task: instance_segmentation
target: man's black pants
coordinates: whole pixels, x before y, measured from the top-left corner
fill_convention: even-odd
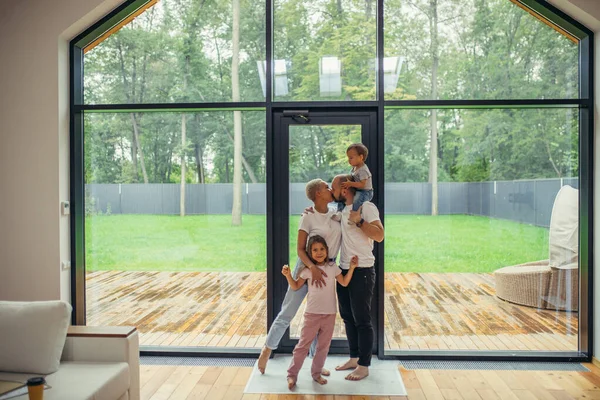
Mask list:
[[[338,283],[336,288],[339,302],[340,314],[344,322],[351,358],[359,358],[358,364],[362,366],[370,366],[374,339],[374,332],[371,317],[371,305],[374,291],[375,281],[375,271],[373,267],[367,268],[356,268],[352,278],[348,286],[344,287]],[[348,272],[348,270],[341,270],[344,277]]]

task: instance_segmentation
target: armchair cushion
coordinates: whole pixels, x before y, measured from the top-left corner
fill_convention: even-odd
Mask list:
[[[72,309],[71,305],[62,301],[16,302],[0,301],[0,371],[29,373],[46,375],[56,372],[59,368],[61,356],[65,342]]]

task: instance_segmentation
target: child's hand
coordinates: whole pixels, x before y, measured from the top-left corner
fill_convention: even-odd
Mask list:
[[[350,266],[351,269],[353,269],[357,267],[358,265],[358,256],[354,255],[351,259]]]
[[[347,189],[351,187],[352,187],[352,182],[350,181],[346,181],[341,184],[341,185],[343,189]]]
[[[283,275],[287,277],[292,275],[289,267],[287,264],[283,266],[282,271],[281,271]]]

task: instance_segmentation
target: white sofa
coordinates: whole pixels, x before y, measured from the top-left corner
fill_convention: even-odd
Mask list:
[[[136,329],[131,327],[92,327],[66,326],[63,331],[63,315],[68,314],[67,326],[70,319],[71,306],[63,302],[42,302],[20,303],[0,301],[0,380],[12,380],[25,382],[31,376],[45,376],[47,384],[52,387],[44,391],[44,400],[140,400],[139,367],[139,338]],[[20,400],[28,399],[27,395],[13,398]],[[52,312],[48,312],[48,303],[53,307]]]

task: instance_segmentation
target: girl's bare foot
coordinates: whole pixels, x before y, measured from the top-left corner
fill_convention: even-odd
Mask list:
[[[321,375],[326,376],[330,376],[330,371],[325,368],[323,368],[321,374]]]
[[[287,379],[288,385],[288,389],[291,390],[296,386],[297,377],[292,377],[288,376]]]
[[[321,376],[320,375],[317,377],[313,377],[313,380],[322,385],[327,384],[327,380]]]
[[[263,348],[260,355],[258,359],[258,370],[262,373],[260,374],[264,374],[268,360],[271,354],[271,349],[267,348],[268,347],[263,347]]]
[[[368,367],[362,366],[357,366],[355,370],[353,372],[346,376],[346,380],[356,381],[361,380],[365,378],[369,375],[369,372]]]
[[[349,370],[354,369],[358,367],[358,358],[350,358],[347,362],[341,365],[339,365],[335,368],[337,372],[338,371]]]

